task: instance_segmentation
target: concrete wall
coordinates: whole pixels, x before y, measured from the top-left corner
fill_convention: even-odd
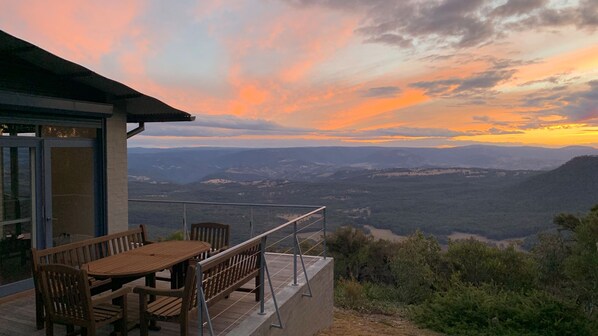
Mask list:
[[[107,155],[106,159],[107,169],[107,209],[108,231],[110,233],[128,230],[128,191],[127,160],[126,113],[120,110],[115,107],[113,116],[107,119],[106,124],[106,131]]]
[[[333,321],[333,287],[334,283],[333,270],[333,259],[320,260],[308,268],[308,273],[311,277],[310,281],[313,297],[302,296],[307,290],[307,286],[303,276],[298,278],[299,286],[288,286],[277,294],[277,298],[284,329],[272,327],[272,323],[278,324],[277,318],[272,300],[267,301],[265,306],[266,314],[262,316],[255,313],[246,319],[227,335],[232,336],[250,335],[297,336],[313,335],[331,325]],[[269,291],[269,287],[265,289]]]

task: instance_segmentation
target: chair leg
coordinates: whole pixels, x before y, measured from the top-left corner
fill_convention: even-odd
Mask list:
[[[187,336],[188,334],[189,325],[188,324],[188,318],[185,317],[181,315],[180,330],[180,336]],[[182,312],[183,315],[186,315],[184,314],[186,313]],[[202,328],[204,326],[198,326]]]
[[[70,324],[71,325],[66,325],[67,335],[73,335],[75,330],[75,329],[74,325]]]
[[[45,324],[46,326],[46,336],[53,336],[54,334],[54,329],[53,322],[48,320],[47,319]]]
[[[35,294],[36,314],[36,326],[37,330],[40,330],[44,328],[44,309],[42,295],[36,290],[35,289]]]
[[[144,313],[142,312],[140,312],[140,336],[147,336],[149,328],[148,327],[148,321],[144,315]]]
[[[127,297],[125,294],[122,299],[122,308],[123,310],[121,322],[121,332],[122,336],[127,336],[128,331],[128,327],[127,322],[128,321],[127,316],[127,309],[128,311],[127,304]]]

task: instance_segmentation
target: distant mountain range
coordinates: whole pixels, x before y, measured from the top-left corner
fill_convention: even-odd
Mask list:
[[[256,203],[317,204],[328,206],[330,228],[341,225],[370,225],[391,230],[397,234],[406,234],[418,229],[438,235],[441,239],[455,232],[473,233],[496,239],[528,236],[553,227],[551,218],[560,212],[583,213],[598,203],[598,155],[584,155],[569,159],[565,156],[585,152],[597,152],[592,148],[572,147],[551,150],[532,148],[476,147],[452,149],[450,154],[441,149],[435,157],[425,158],[421,162],[443,162],[447,165],[458,157],[465,160],[450,167],[433,167],[425,165],[412,167],[370,168],[374,166],[385,166],[390,161],[373,163],[366,169],[350,162],[364,163],[363,157],[391,157],[398,149],[360,148],[334,149],[330,148],[265,150],[227,149],[178,150],[137,152],[132,151],[130,165],[150,168],[136,172],[136,177],[131,176],[129,192],[132,198],[147,197],[166,199]],[[533,162],[543,168],[562,159],[561,165],[551,171],[519,169],[518,163],[526,167]],[[459,167],[468,165],[462,162],[479,165],[504,164],[512,162],[510,169]],[[185,180],[195,182],[180,184],[159,181],[182,181],[173,175],[186,171]],[[317,160],[306,160],[310,151]],[[461,156],[454,153],[470,153],[473,157]],[[304,155],[298,158],[292,156],[292,151]],[[168,156],[172,158],[171,165],[167,165]],[[151,161],[162,166],[152,167]],[[134,161],[147,160],[142,165]],[[548,153],[545,157],[539,157],[542,152]],[[362,159],[354,159],[361,154]]]
[[[466,146],[451,148],[398,148],[376,147],[313,147],[256,149],[234,148],[185,148],[163,149],[129,148],[129,174],[132,179],[145,179],[183,184],[209,179],[218,178],[240,181],[283,179],[294,181],[311,181],[328,178],[340,170],[384,169],[393,168],[468,167],[513,170],[548,170],[556,168],[572,158],[578,156],[598,154],[598,149],[578,146],[553,149],[537,147]]]

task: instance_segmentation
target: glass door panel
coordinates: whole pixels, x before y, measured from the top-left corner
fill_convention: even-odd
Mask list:
[[[94,174],[94,147],[50,147],[51,185],[51,204],[51,213],[47,213],[51,222],[52,242],[54,246],[88,239],[95,236],[96,229],[95,192],[94,185],[95,181]]]
[[[34,186],[35,148],[21,147],[0,146],[0,286],[31,278],[30,250],[34,236],[35,225]]]

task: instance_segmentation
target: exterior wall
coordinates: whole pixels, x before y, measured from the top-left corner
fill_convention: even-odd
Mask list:
[[[128,207],[127,144],[126,113],[116,108],[112,117],[106,119],[106,161],[107,171],[106,175],[107,207],[107,211],[108,233],[120,232],[128,229]]]
[[[284,329],[271,327],[272,323],[278,323],[272,300],[267,301],[265,305],[266,315],[260,316],[257,312],[250,316],[227,335],[232,336],[251,335],[300,336],[313,335],[333,324],[333,289],[334,283],[333,268],[334,262],[332,258],[319,261],[306,270],[311,277],[310,281],[313,297],[302,296],[307,292],[307,286],[303,276],[298,278],[299,286],[288,286],[277,294],[277,298]],[[266,291],[271,290],[266,285]]]

